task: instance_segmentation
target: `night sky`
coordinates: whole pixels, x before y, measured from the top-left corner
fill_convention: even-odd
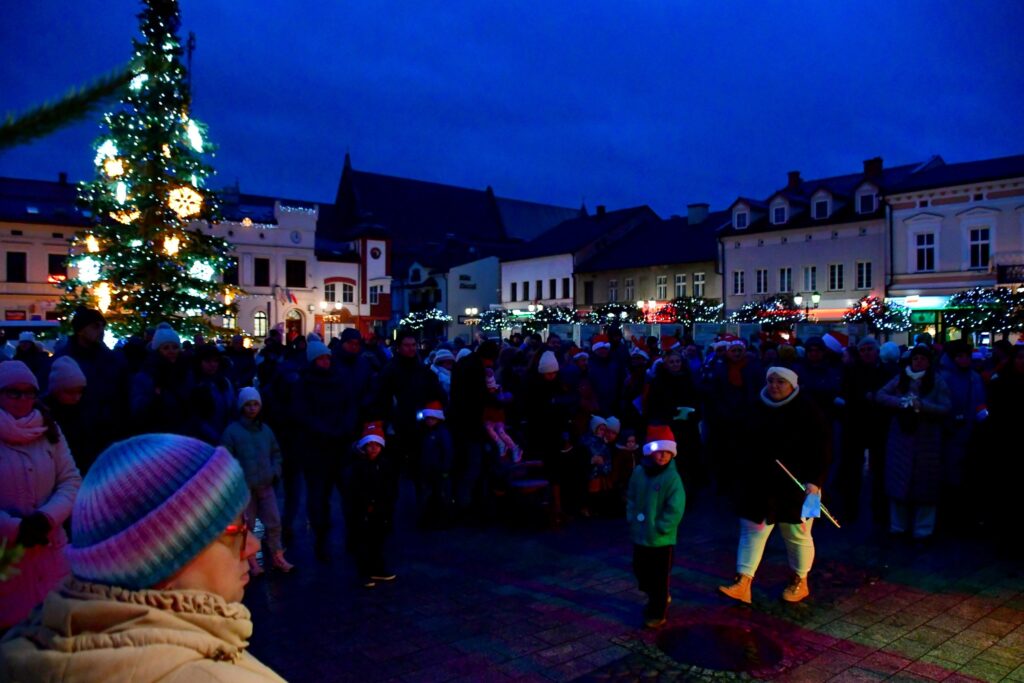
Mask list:
[[[371,2],[252,0],[182,0],[182,42],[190,30],[196,32],[194,116],[207,123],[218,150],[216,186],[239,182],[244,192],[332,202],[346,150],[360,170],[481,188],[491,184],[498,195],[570,206],[606,204],[610,209],[647,203],[663,216],[685,212],[687,203],[705,201],[723,209],[738,195],[765,196],[785,183],[786,171],[800,169],[805,178],[856,172],[864,159],[880,154],[890,166],[941,154],[948,163],[1024,153],[1024,3],[1013,0],[946,2],[712,2],[653,0]],[[9,4],[0,23],[0,112],[21,111],[115,68],[129,59],[140,3],[130,0],[36,0]],[[92,142],[98,133],[98,116],[25,147],[0,153],[0,176],[54,179],[63,169],[75,180],[91,177]]]

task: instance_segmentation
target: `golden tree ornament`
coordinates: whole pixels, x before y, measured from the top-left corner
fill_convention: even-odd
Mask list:
[[[95,236],[90,234],[86,236],[85,241],[86,248],[89,253],[95,253],[99,252],[100,248],[98,240]]]
[[[130,212],[123,211],[113,212],[109,213],[110,217],[119,222],[126,225],[130,224],[141,215],[138,210],[134,210]]]
[[[170,236],[164,239],[163,248],[164,252],[169,256],[173,256],[178,253],[180,246],[180,239],[175,236]]]
[[[101,312],[106,313],[110,306],[113,292],[109,283],[105,282],[99,282],[94,289],[94,295],[96,296],[98,306]]]
[[[103,164],[104,171],[109,178],[117,178],[125,173],[125,169],[123,161],[117,158],[107,158]]]
[[[189,187],[183,186],[172,189],[168,194],[168,206],[182,219],[198,214],[202,208],[203,197],[197,192]]]

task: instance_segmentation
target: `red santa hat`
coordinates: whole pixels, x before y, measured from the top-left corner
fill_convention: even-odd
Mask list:
[[[379,421],[365,423],[362,434],[362,436],[356,444],[357,448],[362,449],[369,443],[373,442],[378,444],[382,447],[385,447],[384,430],[383,422]]]
[[[442,404],[437,400],[427,402],[424,408],[420,412],[418,416],[419,419],[423,419],[431,417],[441,420],[445,420],[445,415]]]
[[[575,349],[571,354],[570,359],[575,362],[575,361],[589,359],[589,354],[585,351],[581,349]]]
[[[662,336],[660,340],[660,345],[663,353],[667,353],[682,346],[680,342],[675,336]]]
[[[677,453],[677,444],[673,433],[670,427],[663,425],[653,425],[648,427],[647,436],[647,441],[643,448],[644,455],[650,455],[657,451],[670,451],[674,457]]]
[[[842,354],[844,350],[849,344],[849,339],[848,335],[836,331],[832,331],[823,336],[823,342],[828,349],[838,354]]]
[[[611,345],[608,336],[603,334],[597,334],[591,340],[591,349],[594,351],[604,348],[611,348]]]

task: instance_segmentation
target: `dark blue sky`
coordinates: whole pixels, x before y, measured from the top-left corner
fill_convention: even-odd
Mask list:
[[[183,33],[196,32],[194,114],[210,126],[221,185],[240,181],[243,191],[323,201],[332,201],[346,149],[358,169],[480,188],[490,184],[499,195],[571,206],[606,204],[610,209],[646,203],[663,215],[685,212],[687,202],[706,201],[721,209],[739,195],[764,196],[785,183],[786,170],[800,169],[805,178],[855,172],[865,158],[881,154],[889,166],[940,154],[949,162],[1024,153],[1024,3],[1013,0],[890,2],[712,2],[648,0],[373,2],[286,2],[279,0],[182,0]],[[128,60],[140,5],[134,0],[32,0],[7,7],[0,25],[0,111],[18,111],[58,95]],[[54,178],[62,169],[78,180],[90,174],[97,123],[90,122],[0,155],[0,176]]]

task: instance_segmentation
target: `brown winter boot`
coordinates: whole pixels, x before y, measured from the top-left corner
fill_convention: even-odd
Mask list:
[[[752,603],[752,596],[751,585],[753,577],[742,574],[737,574],[735,581],[731,586],[719,586],[719,591],[725,595],[738,601],[748,604]]]
[[[788,602],[795,603],[799,602],[810,595],[806,577],[801,577],[794,575],[792,581],[782,592],[782,599]]]

